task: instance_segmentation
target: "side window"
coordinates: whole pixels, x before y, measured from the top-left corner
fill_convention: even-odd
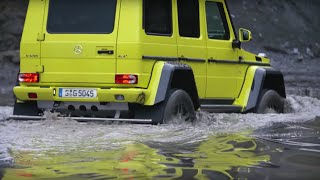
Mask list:
[[[180,36],[184,37],[188,37],[199,38],[200,36],[200,31],[199,12],[199,4],[198,0],[179,0],[177,1],[178,9],[178,16],[179,32]]]
[[[207,28],[209,40],[210,39],[229,40],[230,38],[230,34],[228,25],[224,9],[223,4],[219,2],[215,2],[207,1],[206,4],[206,10]]]
[[[143,1],[144,7],[144,14],[143,12],[144,26],[145,32],[150,35],[164,35],[171,36],[172,34],[172,1],[170,0],[145,0]]]

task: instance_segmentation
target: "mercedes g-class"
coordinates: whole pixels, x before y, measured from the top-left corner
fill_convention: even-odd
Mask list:
[[[236,32],[225,0],[64,0],[30,0],[21,41],[20,62],[20,69],[17,86],[13,88],[16,99],[14,115],[18,118],[39,116],[46,109],[57,111],[73,117],[83,117],[95,119],[134,120],[140,122],[165,123],[173,119],[190,120],[195,119],[195,112],[200,109],[212,112],[252,112],[263,113],[271,109],[279,113],[283,112],[283,99],[286,97],[283,76],[280,72],[270,67],[270,60],[263,55],[254,55],[242,49],[240,44],[252,40],[251,31],[241,28]]]

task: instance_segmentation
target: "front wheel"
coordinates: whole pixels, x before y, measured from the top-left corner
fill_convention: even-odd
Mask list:
[[[189,121],[193,121],[196,117],[193,103],[188,93],[187,93],[183,90],[180,89],[176,90],[172,90],[167,97],[166,102],[162,105],[165,105],[164,110],[163,123],[176,122]]]
[[[283,113],[284,111],[284,102],[283,98],[275,91],[273,90],[264,90],[260,99],[257,109],[256,108],[256,113],[262,114],[271,113]]]

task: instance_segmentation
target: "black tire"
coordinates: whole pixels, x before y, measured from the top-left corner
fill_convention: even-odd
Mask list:
[[[267,89],[268,90],[263,90],[259,103],[256,110],[256,113],[260,114],[275,113],[283,113],[284,111],[284,101],[283,99],[276,91]]]
[[[184,90],[178,89],[180,90],[172,90],[168,95],[164,104],[164,114],[163,118],[162,123],[168,123],[172,121],[180,122],[185,121],[190,121],[192,122],[196,117],[194,106],[192,101],[188,93],[187,94]]]
[[[25,102],[21,103],[15,102],[14,106],[13,115],[26,116],[39,116],[42,112],[42,111],[38,109],[36,101],[27,101],[29,102]]]

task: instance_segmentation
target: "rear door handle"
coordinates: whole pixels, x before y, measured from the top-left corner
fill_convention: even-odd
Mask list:
[[[112,50],[98,50],[98,53],[99,55],[104,54],[113,55],[114,53],[114,51]]]

